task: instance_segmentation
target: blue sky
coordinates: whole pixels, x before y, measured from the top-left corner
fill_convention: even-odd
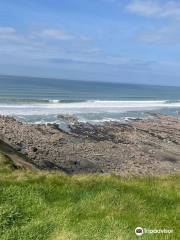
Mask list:
[[[52,0],[0,0],[0,74],[19,75],[36,76],[98,81],[108,81],[132,83],[159,84],[168,85],[180,85],[180,1],[164,0]]]

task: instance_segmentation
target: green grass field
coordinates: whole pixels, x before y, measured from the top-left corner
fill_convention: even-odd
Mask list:
[[[103,175],[97,174],[68,176],[61,173],[51,172],[30,172],[14,169],[9,159],[0,154],[0,239],[3,240],[122,240],[145,239],[169,239],[176,240],[180,239],[179,225],[180,221],[178,211],[180,190],[179,192],[180,179],[180,175],[175,175],[160,177],[121,177],[110,175]],[[173,234],[145,234],[141,237],[135,236],[134,229],[139,226],[149,229],[173,229]]]

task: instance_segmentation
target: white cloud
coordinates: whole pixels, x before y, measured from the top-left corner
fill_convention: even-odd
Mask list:
[[[22,34],[19,34],[16,30],[15,28],[10,27],[6,27],[0,26],[0,40],[1,46],[12,44],[23,44],[27,42],[27,41],[26,37]]]
[[[85,36],[80,36],[79,40],[80,39],[82,41],[88,42],[93,40],[89,37]]]
[[[16,29],[15,29],[11,27],[0,27],[0,39],[5,40],[15,40],[17,37]]]
[[[8,27],[0,26],[0,40],[1,46],[3,42],[5,45],[12,44],[27,44],[25,43],[29,42],[29,36],[25,35],[27,34],[18,33],[16,29],[12,27]]]
[[[176,1],[170,1],[146,0],[148,1],[142,0],[133,0],[126,6],[126,10],[133,13],[148,17],[165,18],[169,17],[171,18],[180,19],[180,3]]]
[[[38,36],[47,38],[57,40],[69,40],[74,39],[74,36],[61,30],[55,29],[45,29],[43,30],[39,33],[37,34]]]
[[[16,30],[14,28],[10,27],[0,27],[0,36],[5,35],[9,35],[17,33],[16,32]]]
[[[14,28],[8,27],[0,26],[0,53],[5,55],[12,56],[12,60],[15,56],[15,58],[22,57],[30,59],[40,59],[38,58],[44,59],[52,57],[53,58],[57,58],[57,56],[65,57],[80,56],[87,58],[88,57],[90,58],[98,55],[100,51],[95,45],[90,37],[85,35],[74,35],[65,31],[61,31],[60,29],[55,28],[51,28],[39,29],[39,33],[37,30],[33,31],[25,32],[20,32]]]
[[[157,14],[159,11],[159,5],[158,7],[157,3],[151,1],[147,1],[135,0],[136,1],[132,1],[129,5],[127,5],[126,9],[131,12],[136,13],[141,15],[150,16]]]
[[[168,26],[170,27],[165,27],[160,29],[156,29],[139,34],[138,39],[139,40],[143,42],[150,43],[155,43],[176,44],[180,44],[180,38],[179,29],[180,28],[176,27]]]
[[[178,22],[179,24],[180,16],[180,2],[171,0],[146,0],[148,1],[142,0],[131,0],[127,6],[126,5],[126,10],[130,12],[138,15],[156,19],[161,19],[172,20],[174,21],[165,21],[164,27],[161,23],[161,25],[153,24],[153,23],[143,31],[142,29],[137,33],[136,38],[139,41],[147,43],[151,43],[158,44],[162,43],[167,44],[171,43],[172,44],[179,44],[180,42],[180,36],[179,32],[180,28]]]

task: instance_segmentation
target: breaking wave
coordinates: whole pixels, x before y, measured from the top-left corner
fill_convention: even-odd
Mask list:
[[[82,113],[87,113],[116,112],[139,111],[154,110],[162,109],[167,108],[167,109],[171,108],[175,108],[180,109],[180,100],[172,101],[165,100],[159,101],[109,101],[91,100],[85,101],[63,100],[65,101],[59,100],[41,100],[38,102],[34,100],[30,102],[23,102],[19,103],[19,102],[10,103],[4,102],[5,103],[0,102],[0,114],[8,114],[15,115],[13,114],[30,115],[35,115],[46,114],[44,115],[53,114],[57,114],[61,113],[65,114]]]

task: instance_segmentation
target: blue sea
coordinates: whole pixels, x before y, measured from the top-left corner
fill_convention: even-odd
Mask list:
[[[92,82],[85,82],[69,80],[48,79],[38,78],[20,77],[0,76],[0,114],[13,116],[23,121],[34,123],[61,123],[57,116],[59,114],[75,115],[81,121],[85,122],[98,123],[111,120],[122,121],[131,118],[143,118],[147,116],[147,112],[158,112],[172,115],[176,115],[180,110],[180,87],[141,85]]]

